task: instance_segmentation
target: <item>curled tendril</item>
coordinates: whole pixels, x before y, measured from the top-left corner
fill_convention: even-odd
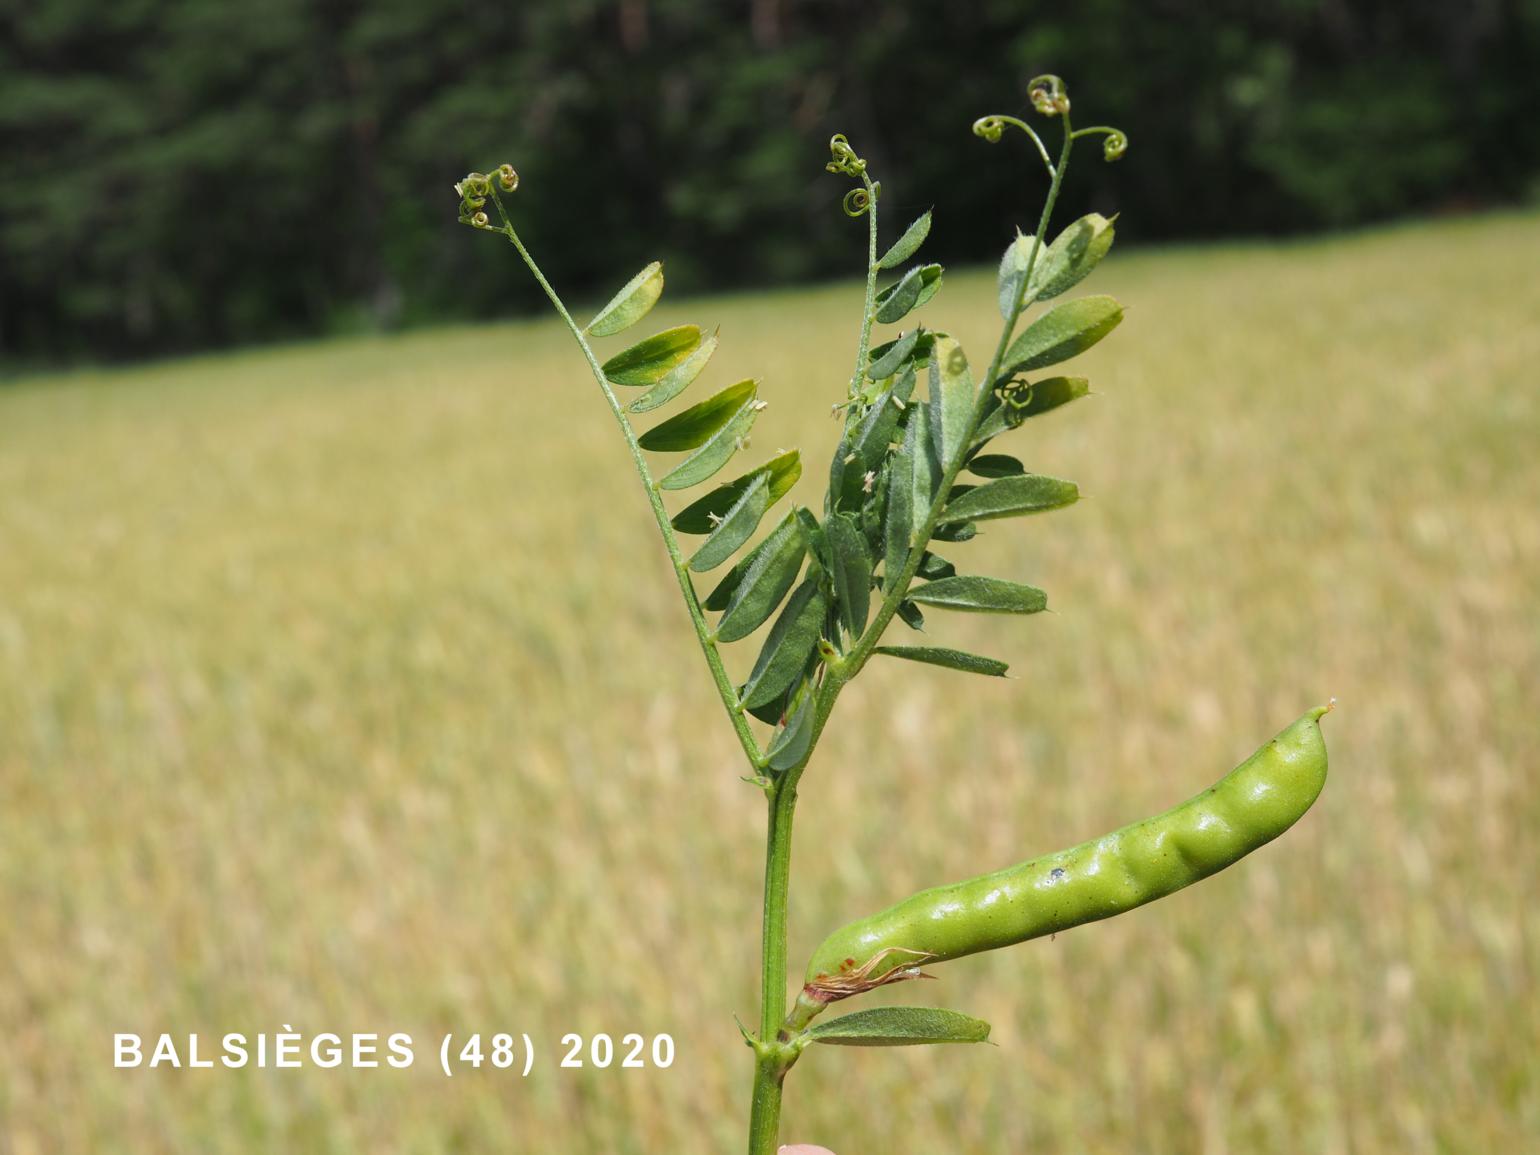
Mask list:
[[[1100,135],[1104,136],[1103,147],[1103,157],[1108,162],[1118,161],[1126,152],[1128,147],[1128,138],[1121,130],[1108,126],[1094,126],[1078,130],[1073,133],[1074,138],[1091,135]]]
[[[506,163],[499,166],[494,176],[473,171],[453,186],[460,199],[459,222],[480,229],[490,228],[490,220],[484,209],[489,196],[496,199],[497,195],[493,184],[494,178],[503,191],[510,193],[517,189],[519,182],[518,174],[511,165]],[[501,214],[500,200],[497,206]]]
[[[995,392],[1004,407],[1003,417],[1008,427],[1013,429],[1019,426],[1024,420],[1033,398],[1033,386],[1024,378],[1014,378],[997,385]]]
[[[831,160],[826,166],[826,170],[832,173],[859,177],[863,175],[866,169],[866,162],[856,154],[844,134],[835,134],[830,141]]]
[[[973,136],[980,137],[993,145],[998,145],[999,139],[1006,131],[1006,123],[998,117],[980,117],[973,124]]]
[[[830,140],[831,159],[826,166],[826,170],[832,173],[854,177],[860,180],[862,186],[850,190],[843,199],[842,206],[844,213],[851,218],[857,218],[871,212],[880,194],[880,182],[872,182],[867,175],[867,162],[858,156],[843,134],[835,134]]]
[[[994,115],[977,118],[972,127],[973,133],[990,143],[997,143],[1001,140],[1005,123],[1004,118]]]
[[[1042,115],[1050,117],[1067,114],[1070,110],[1070,102],[1063,81],[1057,75],[1045,74],[1031,79],[1028,88],[1028,95],[1033,108]]]
[[[972,129],[975,134],[990,143],[998,143],[1002,138],[1005,127],[1009,126],[1017,128],[1031,139],[1051,178],[1055,172],[1055,167],[1042,139],[1030,125],[1015,117],[997,114],[982,117],[975,121]]]
[[[858,218],[864,215],[870,210],[873,198],[865,187],[851,189],[845,196],[842,203],[842,208],[846,215],[852,218]],[[873,186],[874,190],[881,186]]]

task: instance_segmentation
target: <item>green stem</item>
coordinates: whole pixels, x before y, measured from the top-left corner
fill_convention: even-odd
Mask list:
[[[773,1059],[757,1056],[750,1119],[748,1155],[776,1155],[779,1147],[779,1127],[783,1087],[786,1070]]]
[[[787,977],[787,917],[792,829],[796,797],[796,783],[785,776],[771,788],[769,802],[762,931],[761,1010],[756,1050],[748,1155],[776,1155],[783,1081],[791,1062],[777,1037],[784,1014]]]
[[[1037,227],[1033,247],[1021,280],[1021,285],[1007,317],[987,372],[979,387],[963,446],[970,444],[983,417],[1004,357],[1021,316],[1026,310],[1025,294],[1067,169],[1074,136],[1067,113],[1064,117],[1064,137],[1058,164],[1051,167],[1053,177]],[[892,585],[877,613],[859,640],[839,662],[837,681],[841,683],[858,673],[870,656],[907,593],[923,559],[925,550],[917,544],[912,550],[899,579]],[[944,509],[946,497],[962,468],[966,453],[961,451],[944,472],[931,507],[913,539],[917,543],[929,542]]]
[[[770,787],[762,934],[761,1014],[757,1040],[748,1155],[774,1155],[778,1148],[778,1131],[783,1081],[798,1055],[783,1024],[787,1023],[787,917],[793,820],[798,786],[845,681],[831,667],[816,692],[812,738],[808,752],[800,762],[779,776]]]
[[[669,517],[635,434],[591,347],[558,295],[516,233],[495,189],[492,196],[503,223],[502,229],[521,257],[576,341],[625,438],[635,468],[642,482],[689,613],[701,649],[705,657],[720,699],[746,755],[757,774],[763,767],[763,755],[744,715],[740,710],[737,692],[724,666],[718,645],[707,624],[702,607],[688,576],[687,564]]]
[[[874,311],[877,271],[878,209],[878,194],[870,178],[862,171],[861,180],[868,193],[868,257],[863,316],[855,367],[849,390],[849,398],[852,402],[861,395],[870,345],[870,336],[874,320]]]
[[[783,776],[772,788],[769,797],[762,940],[760,1039],[767,1042],[775,1036],[785,1012],[784,1001],[788,967],[786,933],[792,831],[796,799],[796,783]]]
[[[787,975],[786,956],[786,912],[792,820],[798,783],[812,756],[840,692],[865,664],[914,578],[924,551],[914,548],[899,581],[888,595],[876,617],[849,654],[831,659],[816,692],[814,730],[807,756],[776,780],[770,791],[770,814],[764,894],[761,1009],[750,1133],[750,1155],[775,1155],[782,1082],[797,1053],[785,1049],[789,1032],[782,1026]],[[1034,247],[970,418],[966,440],[970,441],[981,420],[997,374],[1026,305],[1025,294],[1067,167],[1073,141],[1067,117],[1061,154],[1036,231]],[[962,466],[962,452],[946,473],[916,541],[928,541],[944,508],[944,499]],[[812,1015],[805,1015],[793,1025],[804,1029]]]
[[[913,581],[925,551],[916,546],[869,627],[848,654],[830,660],[816,692],[814,730],[808,752],[799,763],[772,780],[767,787],[768,820],[763,899],[760,1017],[758,1036],[751,1040],[755,1057],[748,1155],[775,1155],[778,1145],[783,1082],[798,1053],[786,1030],[787,920],[792,831],[798,784],[842,688],[863,667]],[[687,565],[636,436],[597,359],[582,332],[517,235],[494,188],[492,194],[506,234],[576,340],[625,437],[674,568],[702,649],[727,713],[756,772],[763,772],[763,756],[739,708],[738,699],[687,573]],[[1025,307],[1024,295],[1062,184],[1074,135],[1065,115],[1063,147],[1036,231],[1033,250],[972,412],[966,440],[972,442],[1011,339]],[[868,357],[874,307],[877,266],[877,214],[875,188],[863,172],[862,180],[871,195],[865,303],[851,397],[857,396]],[[961,469],[964,455],[961,451],[945,472],[915,541],[928,541],[933,533],[947,494]],[[1035,131],[1026,130],[1044,153]]]
[[[748,1147],[749,1155],[775,1155],[779,1144],[779,1124],[784,1079],[797,1054],[788,1048],[781,1028],[786,1016],[787,960],[787,919],[792,832],[798,781],[811,756],[838,691],[833,678],[820,685],[815,703],[814,735],[807,754],[799,764],[779,776],[770,788],[762,922],[760,1019],[755,1058]],[[868,193],[868,255],[863,313],[855,365],[847,396],[847,427],[861,392],[869,351],[876,290],[878,223],[877,193],[869,177],[863,172],[860,177]]]

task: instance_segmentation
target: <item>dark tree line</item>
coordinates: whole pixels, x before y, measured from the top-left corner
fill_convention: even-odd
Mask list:
[[[1025,158],[990,149],[968,133],[976,115],[1023,109],[1026,79],[1048,69],[1065,76],[1079,116],[1124,126],[1133,144],[1122,165],[1080,164],[1069,202],[1131,207],[1119,233],[1130,240],[1299,231],[1532,197],[1540,180],[1540,0],[1083,0],[1072,4],[1003,0],[873,3],[868,0],[536,0],[476,6],[433,0],[197,0],[5,0],[0,26],[0,357],[125,356],[331,330],[503,313],[530,303],[528,283],[504,251],[459,233],[451,184],[468,169],[512,160],[523,177],[515,208],[551,272],[572,290],[607,291],[648,257],[665,255],[675,288],[789,281],[856,269],[861,244],[837,206],[844,184],[822,173],[830,132],[845,131],[885,181],[890,219],[936,205],[936,251],[958,260],[992,257],[1039,176]]]

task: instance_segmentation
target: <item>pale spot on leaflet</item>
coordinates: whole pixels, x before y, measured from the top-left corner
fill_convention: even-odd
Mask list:
[[[779,1148],[779,1155],[835,1155],[828,1149],[820,1146],[797,1144],[799,1145],[784,1145]]]

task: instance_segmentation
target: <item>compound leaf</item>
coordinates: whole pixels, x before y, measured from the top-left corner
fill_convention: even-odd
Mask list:
[[[777,542],[780,536],[788,532],[788,522],[795,528],[796,514],[795,509],[786,515],[779,524],[729,570],[701,603],[704,609],[718,612],[726,609],[733,595],[748,571],[765,550]]]
[[[660,488],[668,490],[687,488],[705,481],[719,471],[746,442],[750,430],[765,403],[750,397],[725,424],[678,466],[657,482]]]
[[[939,291],[942,285],[943,267],[939,264],[931,264],[920,268],[922,285],[919,296],[913,307],[920,308],[929,302]]]
[[[1121,305],[1110,296],[1096,295],[1062,302],[1028,326],[1011,345],[1004,360],[1007,375],[1043,367],[1066,360],[1090,348],[1114,329],[1124,316]]]
[[[832,1045],[857,1046],[897,1046],[954,1043],[979,1043],[987,1041],[992,1027],[986,1022],[950,1010],[903,1006],[889,1006],[860,1011],[812,1026],[807,1033],[812,1041]]]
[[[999,402],[980,423],[974,443],[980,445],[1024,420],[1047,412],[1088,394],[1088,382],[1086,378],[1061,376],[1041,379],[1032,383],[1026,401],[1014,406],[1009,402]]]
[[[796,506],[794,512],[803,533],[804,540],[813,563],[823,569],[827,569],[827,551],[824,531],[816,516],[806,506]]]
[[[884,589],[891,592],[900,577],[908,556],[916,513],[913,507],[913,471],[916,454],[925,450],[917,444],[918,423],[911,421],[907,427],[904,440],[889,466],[886,513],[884,523]]]
[[[945,524],[1001,518],[1053,510],[1072,504],[1078,499],[1078,488],[1075,483],[1041,475],[1024,474],[1017,476],[1007,476],[968,490],[948,502],[939,520]]]
[[[769,479],[766,473],[758,473],[744,490],[689,561],[688,568],[696,572],[706,572],[725,562],[753,533],[769,506]]]
[[[977,476],[985,478],[1001,478],[1025,474],[1025,468],[1022,462],[1013,456],[1001,454],[981,454],[970,459],[967,465],[968,470]]]
[[[850,437],[850,449],[856,454],[862,470],[878,469],[886,458],[900,419],[912,396],[917,380],[915,365],[909,365],[877,399],[863,417],[860,424]]]
[[[1036,238],[1025,236],[1019,232],[1004,253],[1000,263],[998,275],[998,299],[999,311],[1002,318],[1009,319],[1016,304],[1022,294],[1024,279]]]
[[[637,322],[650,311],[659,298],[665,284],[661,262],[652,262],[643,269],[604,306],[587,326],[586,332],[596,337],[605,337],[618,334]]]
[[[914,221],[877,262],[877,267],[884,269],[893,268],[901,264],[916,252],[926,238],[931,228],[932,212],[928,210]]]
[[[886,324],[898,321],[914,308],[922,289],[921,269],[916,267],[909,270],[898,282],[879,293],[876,299],[874,318],[878,323]]]
[[[937,334],[930,364],[930,432],[935,445],[939,469],[943,474],[963,448],[976,399],[976,390],[964,351],[953,337]]]
[[[971,522],[963,522],[955,524],[941,524],[937,526],[933,535],[935,540],[957,543],[965,542],[974,538],[978,532],[976,524]]]
[[[1036,300],[1046,300],[1064,293],[1084,279],[1108,252],[1114,240],[1113,221],[1092,212],[1066,227],[1045,250],[1032,274],[1030,292]]]
[[[924,632],[924,615],[912,599],[906,599],[901,601],[897,609],[897,615],[904,624],[917,631]]]
[[[867,375],[872,381],[879,381],[894,374],[914,350],[922,331],[918,326],[907,333],[872,350],[870,354],[870,365]]]
[[[916,407],[910,418],[910,424],[914,429],[913,451],[910,463],[911,496],[909,505],[912,522],[921,523],[931,507],[939,479],[940,471],[934,455],[934,442],[930,432],[931,411],[926,407]]]
[[[682,392],[700,375],[718,345],[718,337],[715,331],[691,353],[661,377],[655,385],[628,407],[631,413],[647,412],[662,406]]]
[[[729,422],[745,403],[756,395],[758,381],[747,379],[726,388],[709,398],[679,413],[644,433],[638,439],[638,444],[645,450],[657,452],[679,452],[700,447]]]
[[[878,293],[875,302],[874,319],[881,323],[890,323],[898,321],[909,312],[926,304],[940,290],[943,273],[943,267],[937,263],[911,269],[897,282]]]
[[[772,506],[792,488],[801,475],[802,467],[798,451],[792,450],[774,458],[747,474],[715,488],[674,516],[671,523],[677,532],[689,534],[711,534],[754,481],[762,476],[768,480],[767,509]]]
[[[745,637],[767,620],[793,584],[802,566],[807,547],[803,529],[795,511],[791,511],[746,561],[743,571],[733,582],[723,615],[717,624],[716,635],[721,642],[732,642]],[[717,591],[713,591],[708,603],[717,598]],[[735,576],[730,572],[724,584]]]
[[[871,652],[934,665],[956,670],[990,676],[1004,676],[1009,668],[1005,662],[960,651],[944,648],[908,646],[878,646]]]
[[[872,491],[864,496],[860,512],[859,525],[867,545],[869,555],[876,561],[884,551],[884,526],[887,509],[887,496],[891,480],[891,466],[886,466],[877,472]]]
[[[779,724],[783,719],[787,703],[787,693],[769,701],[763,705],[747,708],[747,712],[753,717],[760,721],[774,726]]]
[[[816,702],[816,695],[810,692],[804,694],[801,703],[794,707],[784,727],[775,734],[766,752],[766,764],[771,770],[784,771],[796,765],[807,753],[811,745]]]
[[[956,572],[955,566],[944,558],[930,552],[925,552],[916,575],[928,581],[953,576]]]
[[[910,365],[897,378],[888,389],[883,392],[865,415],[850,444],[865,468],[875,468],[884,459],[901,415],[912,396],[917,377],[914,365]]]
[[[1001,579],[969,575],[943,578],[910,590],[909,599],[920,604],[961,611],[973,612],[1025,614],[1039,612],[1046,608],[1046,595],[1042,590]]]
[[[831,491],[839,508],[852,509],[863,504],[867,472],[881,473],[898,423],[915,387],[917,374],[914,365],[909,365],[871,405],[855,428],[845,434],[831,468]]]
[[[657,333],[620,352],[605,362],[602,368],[605,377],[614,384],[632,386],[653,385],[685,360],[701,345],[701,329],[695,325],[683,325]]]
[[[803,670],[809,656],[817,644],[827,609],[827,601],[816,580],[807,579],[792,593],[768,635],[740,697],[745,708],[755,708],[771,702],[786,690]]]
[[[832,575],[837,606],[841,622],[850,638],[858,638],[866,626],[869,614],[873,565],[863,534],[849,516],[835,513],[826,521],[825,528],[832,559]]]

